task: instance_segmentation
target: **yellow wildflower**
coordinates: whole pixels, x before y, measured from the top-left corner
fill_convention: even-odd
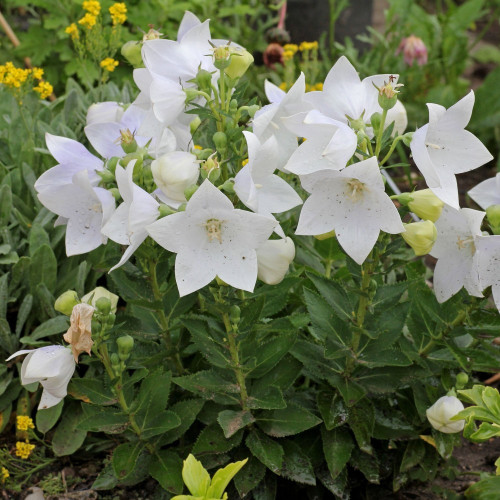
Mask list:
[[[28,459],[30,455],[35,447],[35,445],[30,444],[28,440],[27,439],[25,443],[21,442],[20,441],[16,442],[16,450],[15,455],[23,459]]]
[[[50,96],[53,92],[53,86],[48,82],[44,81],[40,81],[38,85],[38,86],[33,87],[33,90],[39,93],[41,99],[45,99]]]
[[[242,166],[244,166],[248,163],[249,159],[247,158],[243,160],[242,161]]]
[[[298,50],[298,46],[295,44],[285,44],[283,47],[284,51],[289,51],[293,53],[294,55]]]
[[[18,415],[17,418],[16,425],[18,430],[21,431],[26,431],[29,429],[34,429],[34,425],[33,421],[30,416]]]
[[[101,8],[99,1],[95,0],[85,0],[82,5],[83,9],[89,13],[93,16],[98,16],[100,12]]]
[[[312,90],[321,91],[323,90],[323,83],[321,82],[317,83],[312,87]]]
[[[34,78],[37,80],[41,80],[43,76],[44,72],[43,68],[33,67],[31,71],[32,71],[33,78]]]
[[[113,72],[116,67],[117,67],[119,63],[115,60],[113,58],[107,57],[109,58],[106,58],[100,62],[100,67],[109,72]]]
[[[306,51],[308,51],[318,49],[318,43],[317,41],[309,42],[304,41],[300,43],[299,49],[301,52]]]
[[[121,2],[113,4],[109,9],[113,25],[115,26],[119,24],[123,24],[127,19],[126,13],[127,9],[125,3]]]
[[[195,144],[193,147],[194,148],[192,149],[201,150],[203,149],[201,145],[199,145]]]
[[[288,50],[284,50],[283,55],[283,60],[286,61],[293,59],[294,53],[293,51]]]
[[[8,62],[4,65],[0,66],[0,82],[6,86],[12,88],[20,88],[22,84],[26,81],[30,73],[30,70],[15,67],[12,62]]]
[[[78,23],[79,24],[88,29],[92,29],[95,25],[97,21],[97,20],[96,16],[89,13],[86,13],[84,17],[79,20]]]
[[[78,28],[75,23],[71,23],[70,25],[65,28],[65,33],[71,36],[72,39],[74,40],[79,38]]]
[[[5,467],[1,467],[1,470],[0,474],[1,478],[0,479],[2,483],[5,483],[6,479],[10,476],[9,472]]]

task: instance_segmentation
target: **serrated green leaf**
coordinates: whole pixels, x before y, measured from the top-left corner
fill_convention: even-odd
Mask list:
[[[350,465],[361,472],[370,483],[375,484],[380,484],[379,465],[378,460],[375,455],[369,455],[364,453],[357,449],[354,449],[351,457],[349,461]]]
[[[330,474],[332,479],[336,479],[337,477],[342,471],[350,458],[355,445],[350,433],[344,428],[338,428],[328,431],[325,427],[321,427],[321,431],[323,446],[323,450]]]
[[[62,400],[54,406],[47,409],[38,409],[36,416],[36,426],[39,431],[45,434],[47,432],[55,425],[61,414],[64,403],[64,400]]]
[[[233,478],[247,462],[248,458],[244,460],[228,464],[227,466],[221,469],[217,470],[212,479],[210,486],[207,491],[206,495],[208,498],[221,499],[226,488],[229,483]]]
[[[359,447],[364,453],[372,454],[373,450],[371,444],[371,439],[373,432],[375,417],[373,404],[366,398],[357,403],[357,404],[349,408],[349,424],[353,432]]]
[[[124,443],[118,446],[113,452],[112,463],[113,470],[117,478],[121,481],[127,479],[127,477],[131,476],[138,461],[140,455],[144,448],[145,443],[141,441],[134,441],[136,442]]]
[[[214,424],[207,426],[200,434],[191,452],[198,457],[201,454],[213,453],[217,454],[220,453],[224,453],[239,445],[243,435],[243,430],[238,431],[229,438],[225,437],[221,428],[216,422]]]
[[[347,421],[348,415],[348,410],[342,398],[336,393],[331,393],[324,391],[320,391],[317,396],[317,405],[327,430],[331,430],[342,425]]]
[[[274,437],[283,437],[297,434],[318,425],[323,421],[307,410],[295,404],[289,403],[285,409],[279,409],[261,412],[256,419],[259,427],[267,434]]]
[[[123,413],[115,407],[102,407],[86,404],[82,406],[84,415],[76,427],[81,430],[99,432],[103,432],[111,434],[121,434],[130,426],[128,416]]]
[[[162,488],[172,493],[179,494],[183,492],[182,465],[182,461],[178,455],[172,451],[166,450],[159,450],[161,451],[156,451],[151,460],[149,467],[149,472],[152,477],[158,481]]]
[[[255,457],[259,460],[274,473],[279,475],[282,467],[284,452],[283,447],[277,442],[273,440],[258,430],[254,429],[248,436],[245,443]]]
[[[68,393],[75,398],[83,401],[86,403],[90,403],[98,405],[110,405],[117,402],[117,398],[113,394],[110,389],[103,384],[102,380],[86,378],[79,378],[73,377],[68,386]]]
[[[54,290],[56,286],[57,276],[57,260],[52,249],[47,244],[43,244],[32,254],[29,270],[29,277],[30,287],[32,291],[36,291],[37,285],[44,283],[49,290]]]
[[[282,409],[286,408],[286,403],[284,399],[282,391],[278,388],[274,386],[266,386],[263,384],[252,389],[247,400],[247,406],[252,409],[264,409],[268,410],[277,409]]]
[[[181,423],[179,426],[163,434],[160,438],[160,443],[163,445],[172,443],[181,437],[189,429],[196,419],[197,416],[205,403],[205,401],[201,399],[193,399],[189,400],[181,401],[173,405],[170,409],[179,416]]]
[[[52,448],[56,456],[65,456],[73,454],[83,444],[88,431],[79,429],[78,427],[84,417],[83,413],[78,404],[71,404],[73,405],[68,405],[61,421],[55,431],[52,441]]]
[[[225,410],[220,412],[217,418],[217,420],[223,431],[226,438],[230,438],[232,436],[238,431],[243,428],[252,423],[256,421],[252,414],[248,411],[239,411]]]
[[[64,332],[69,328],[69,319],[65,316],[57,316],[46,321],[37,327],[29,336],[25,336],[20,339],[21,343],[29,344],[33,342],[46,337]]]
[[[182,477],[188,489],[193,496],[204,498],[206,494],[211,481],[208,473],[201,463],[190,453],[184,462],[184,465],[182,471]]]
[[[244,498],[251,491],[258,486],[264,477],[267,468],[258,460],[254,457],[251,457],[243,469],[235,476],[234,481],[237,490],[241,498]]]
[[[316,481],[313,468],[308,456],[301,450],[300,446],[292,441],[287,440],[283,442],[284,455],[281,475],[291,480],[299,483],[313,486],[316,485]]]
[[[414,439],[416,440],[409,441],[406,447],[404,455],[400,465],[400,471],[404,472],[410,469],[418,464],[423,458],[425,454],[425,446],[424,442],[420,439]]]

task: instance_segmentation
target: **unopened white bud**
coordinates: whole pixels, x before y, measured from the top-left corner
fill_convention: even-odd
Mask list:
[[[453,396],[443,396],[436,401],[431,407],[426,410],[426,414],[427,418],[433,427],[437,430],[444,433],[457,433],[462,431],[465,425],[465,420],[459,420],[455,421],[449,420],[463,410],[464,410],[464,406],[460,400]]]
[[[177,151],[173,151],[162,156],[152,162],[151,169],[155,183],[164,194],[176,201],[186,201],[185,190],[197,182],[199,175],[199,166],[196,156],[188,152]]]
[[[110,312],[115,314],[117,310],[117,305],[119,297],[106,289],[106,288],[99,286],[92,291],[83,296],[81,300],[82,303],[90,304],[91,306],[96,307],[96,304],[99,299],[104,298],[108,299],[110,302]]]
[[[291,238],[288,237],[284,239],[274,240],[269,240],[262,245],[256,250],[258,267],[258,278],[266,284],[274,285],[280,283],[284,278],[288,270],[290,264],[293,260],[295,256],[295,247]]]

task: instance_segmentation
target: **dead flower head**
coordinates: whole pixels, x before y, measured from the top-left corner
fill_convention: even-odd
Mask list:
[[[78,357],[81,352],[87,352],[90,356],[93,343],[91,336],[91,321],[95,309],[90,304],[81,303],[74,306],[70,318],[70,327],[64,336],[64,340],[70,344],[75,361],[78,362]]]

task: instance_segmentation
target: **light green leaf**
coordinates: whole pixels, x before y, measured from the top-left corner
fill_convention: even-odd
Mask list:
[[[197,496],[204,497],[207,493],[210,483],[210,475],[199,461],[191,454],[189,454],[183,465],[182,473],[182,477],[187,488],[193,496]]]
[[[232,463],[223,468],[218,470],[214,475],[212,479],[210,487],[209,487],[206,495],[217,499],[221,498],[227,486],[231,480],[246,463],[247,463],[248,459],[244,459],[243,461]]]

